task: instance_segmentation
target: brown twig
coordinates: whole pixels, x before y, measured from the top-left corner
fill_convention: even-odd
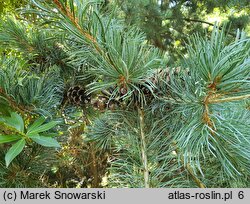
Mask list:
[[[197,184],[198,187],[202,188],[206,188],[206,187],[201,181],[199,178],[197,178],[193,172],[193,171],[189,164],[187,164],[186,167],[187,170],[196,184]]]
[[[202,118],[204,123],[208,125],[208,127],[212,128],[210,130],[212,135],[214,136],[215,134],[215,128],[212,121],[210,117],[209,104],[209,100],[212,96],[213,98],[213,96],[210,92],[209,95],[205,97],[204,102],[204,107],[203,118]]]
[[[82,28],[79,23],[79,22],[78,18],[75,17],[68,7],[64,8],[62,4],[58,1],[60,0],[53,0],[54,3],[61,12],[69,18],[69,19],[79,31],[82,35],[86,37],[89,41],[93,43],[94,47],[98,53],[105,57],[106,59],[110,64],[113,68],[117,70],[117,69],[109,54],[106,52],[104,52],[98,44],[98,43],[95,37],[90,33]]]
[[[197,178],[193,171],[190,165],[190,164],[187,163],[185,166],[182,155],[181,157],[181,163],[182,163],[184,167],[188,172],[191,176],[194,181],[197,185],[198,187],[202,188],[206,188],[206,187],[198,177]],[[173,144],[175,147],[175,151],[178,155],[179,153],[179,152],[176,142],[173,142]]]
[[[185,18],[181,18],[179,19],[184,21],[191,22],[206,24],[210,26],[214,26],[213,27],[217,25],[203,20],[195,19]],[[165,20],[174,20],[177,18],[171,17],[167,18],[163,19]],[[236,36],[234,33],[230,32],[228,32],[228,34],[234,37],[235,36]],[[221,30],[224,28],[217,26],[219,30]]]
[[[93,175],[93,179],[92,186],[90,187],[94,188],[98,188],[99,187],[99,183],[101,182],[99,182],[98,167],[96,157],[96,153],[95,148],[92,143],[91,145],[90,143],[90,147],[91,161],[92,159],[91,164],[91,171]]]
[[[149,188],[150,187],[149,176],[148,161],[146,151],[146,144],[145,139],[144,126],[145,128],[144,119],[144,112],[139,106],[138,109],[139,118],[140,128],[140,133],[141,147],[142,159],[144,170],[143,168],[144,174],[144,182],[145,188]]]
[[[229,102],[233,101],[244,100],[250,98],[250,94],[246,94],[248,95],[238,96],[233,97],[221,98],[212,98],[208,100],[208,103],[212,104],[217,103]]]
[[[25,108],[22,107],[17,104],[11,97],[7,95],[5,91],[0,87],[0,95],[3,95],[5,99],[6,98],[8,100],[9,104],[11,107],[13,109],[18,112],[23,116],[24,116],[26,111]]]
[[[96,39],[89,33],[81,28],[81,26],[80,26],[78,18],[75,18],[75,17],[67,6],[65,9],[60,2],[58,1],[60,0],[53,0],[53,2],[57,5],[58,9],[66,15],[79,31],[90,41],[95,44],[96,47],[99,51],[99,47],[97,45]]]

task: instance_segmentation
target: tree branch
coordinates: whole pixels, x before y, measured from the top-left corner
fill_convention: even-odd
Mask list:
[[[198,187],[202,188],[206,188],[204,184],[200,181],[200,179],[195,176],[192,169],[188,163],[186,166],[186,168],[187,170],[192,177],[193,181],[194,180]]]
[[[79,21],[70,10],[68,7],[64,8],[62,4],[59,0],[53,0],[54,3],[57,7],[65,16],[69,18],[69,19],[81,34],[92,43],[96,51],[106,59],[111,65],[114,69],[118,70],[111,58],[108,52],[105,52],[99,45],[96,38],[88,31],[87,31],[80,26]]]
[[[5,93],[7,92],[3,91],[5,90],[0,87],[0,95],[3,95],[5,99],[6,98],[8,100],[10,107],[14,110],[18,112],[23,116],[25,116],[25,112],[28,112],[25,110],[26,109],[20,106],[8,95]]]
[[[98,168],[95,148],[92,143],[91,145],[90,143],[90,147],[91,161],[92,159],[91,166],[91,172],[93,176],[92,186],[90,187],[94,188],[98,188],[99,186],[99,181]]]
[[[209,25],[212,26],[214,26],[214,24],[203,20],[196,19],[182,18],[182,20],[190,22],[196,22]]]
[[[206,188],[206,187],[198,177],[196,177],[189,163],[188,162],[185,166],[183,156],[181,156],[181,163],[182,163],[184,167],[188,172],[191,176],[194,181],[197,185],[198,187],[202,188]],[[173,142],[174,147],[175,145],[175,150],[178,155],[179,153],[179,149],[178,151],[177,143],[175,142]]]
[[[149,180],[149,175],[148,164],[146,150],[146,144],[145,140],[144,125],[145,127],[144,120],[144,111],[139,107],[138,106],[138,110],[140,125],[140,136],[141,144],[142,160],[144,168],[143,171],[144,169],[144,182],[145,188],[149,188],[150,187]]]
[[[208,103],[212,104],[217,103],[229,102],[233,101],[242,100],[250,98],[250,94],[246,94],[248,95],[239,96],[224,98],[221,99],[215,98],[208,99]]]
[[[183,18],[179,18],[182,20],[190,22],[194,22],[199,23],[206,24],[210,26],[215,26],[215,24],[202,20],[197,19]],[[167,18],[164,19],[172,20],[177,18],[171,17]],[[231,35],[231,36],[235,36],[235,34],[230,32],[227,33]],[[218,27],[220,31],[221,29],[222,31],[222,27]]]

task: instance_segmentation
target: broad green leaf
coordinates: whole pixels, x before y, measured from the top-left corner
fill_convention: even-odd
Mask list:
[[[35,134],[46,131],[54,127],[58,124],[60,123],[57,121],[52,121],[48,123],[35,128],[36,129],[34,129],[27,134],[28,136],[32,134]]]
[[[11,117],[7,117],[3,118],[5,119],[5,124],[7,124],[7,125],[16,129],[21,132],[25,131],[24,130],[24,122],[21,116],[18,114],[14,112],[12,112],[11,115]]]
[[[25,145],[25,139],[22,139],[20,140],[11,147],[6,154],[5,157],[6,166],[8,167],[11,162],[23,149]]]
[[[33,131],[44,123],[46,119],[42,116],[43,117],[40,117],[35,121],[34,122],[29,128],[28,126],[27,135],[28,133]]]
[[[6,143],[10,142],[15,141],[21,138],[21,136],[19,135],[1,135],[0,133],[0,145],[2,143]]]
[[[31,139],[37,143],[43,146],[48,147],[60,147],[60,144],[57,142],[58,141],[50,137],[48,137],[36,135],[37,136],[32,136]]]

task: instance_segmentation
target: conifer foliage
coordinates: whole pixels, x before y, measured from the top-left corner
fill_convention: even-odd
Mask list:
[[[18,186],[27,187],[37,186],[52,187],[220,187],[249,187],[250,179],[250,114],[249,109],[250,87],[250,40],[240,31],[233,41],[227,38],[226,29],[215,26],[211,36],[201,37],[197,34],[190,37],[187,46],[188,53],[176,69],[174,65],[167,68],[166,55],[148,44],[144,34],[138,28],[125,26],[124,22],[115,17],[115,12],[102,9],[102,1],[59,0],[47,1],[33,0],[33,6],[22,11],[21,16],[36,15],[38,20],[34,23],[16,20],[12,17],[6,18],[0,29],[0,41],[4,51],[1,57],[0,70],[0,125],[1,160],[0,181],[7,187],[9,176],[15,169],[22,169],[22,174],[35,176],[41,173],[38,180],[33,183],[16,174],[15,176]],[[51,153],[51,159],[44,152],[46,147]],[[15,188],[13,181],[10,186]]]

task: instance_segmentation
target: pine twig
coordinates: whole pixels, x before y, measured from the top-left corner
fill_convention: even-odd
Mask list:
[[[59,0],[53,0],[54,4],[58,7],[58,9],[66,15],[79,31],[90,41],[96,46],[96,49],[100,51],[95,38],[89,33],[87,31],[83,30],[79,24],[79,22],[77,18],[75,18],[75,17],[72,13],[68,7],[64,8]]]
[[[184,167],[188,172],[191,176],[193,180],[197,185],[199,188],[206,188],[206,187],[198,177],[197,178],[193,171],[189,163],[188,162],[185,166],[183,159],[183,157],[181,157],[181,163],[182,163]],[[174,142],[173,145],[175,146],[175,150],[178,155],[179,153],[179,152],[176,142]]]
[[[54,3],[57,7],[63,14],[69,18],[69,19],[81,34],[87,38],[93,45],[96,51],[106,59],[115,70],[118,70],[115,64],[111,58],[109,54],[110,53],[105,52],[99,45],[96,38],[89,32],[85,30],[80,26],[79,21],[73,14],[68,7],[64,8],[59,0],[53,0]]]
[[[221,30],[224,28],[218,26],[217,25],[203,20],[197,19],[183,18],[179,19],[184,21],[198,23],[206,24],[210,26],[214,26],[212,27],[217,26],[220,31]],[[167,20],[174,20],[177,18],[173,17],[168,17],[170,18],[164,18]],[[235,35],[234,33],[230,32],[228,32],[228,34],[234,37]]]
[[[202,188],[206,188],[204,184],[203,184],[199,178],[197,178],[193,172],[193,171],[189,164],[187,164],[186,167],[187,170],[196,184],[197,184],[198,187]]]
[[[215,136],[215,129],[212,119],[210,117],[209,103],[209,99],[214,96],[210,94],[212,93],[209,93],[209,95],[205,97],[204,102],[204,109],[203,118],[202,118],[204,123],[209,127],[211,128],[210,131],[213,136]]]
[[[139,106],[138,108],[139,117],[140,125],[140,132],[141,146],[142,158],[144,169],[143,168],[144,174],[144,178],[145,188],[149,188],[150,187],[149,180],[149,174],[147,158],[146,149],[145,135],[144,130],[144,125],[145,127],[144,120],[144,112]]]
[[[208,105],[210,104],[219,103],[235,101],[242,100],[250,98],[250,94],[245,95],[241,96],[230,97],[224,98],[220,98],[219,99],[220,95],[213,94],[209,94],[204,100],[204,104],[205,108],[203,116],[203,121],[212,129],[210,130],[212,135],[215,136],[214,132],[215,130],[215,128],[211,119],[209,116],[209,109]]]
[[[207,101],[211,104],[214,103],[219,103],[228,102],[242,100],[250,98],[250,94],[246,94],[248,95],[239,96],[224,98],[220,99],[216,98],[212,98]]]
[[[91,165],[91,169],[93,177],[92,186],[90,187],[97,188],[99,187],[99,181],[98,168],[95,148],[92,143],[91,145],[90,143],[90,147],[91,161],[92,159]]]
[[[8,96],[4,90],[0,87],[0,95],[2,95],[8,100],[9,104],[11,107],[13,109],[18,112],[23,116],[25,116],[25,111],[26,113],[25,109],[24,109],[17,104],[12,98]]]

